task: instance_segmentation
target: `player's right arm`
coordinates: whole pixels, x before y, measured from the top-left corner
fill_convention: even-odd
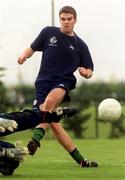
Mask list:
[[[27,59],[31,57],[34,53],[36,51],[42,51],[44,47],[45,40],[50,30],[50,27],[45,27],[39,34],[33,42],[32,42],[30,47],[25,50],[20,56],[18,59],[18,62],[19,64],[23,64],[26,60]]]
[[[34,53],[33,49],[30,47],[26,49],[25,49],[23,53],[19,56],[18,61],[18,62],[20,65],[24,63],[26,60],[27,59],[31,57]]]

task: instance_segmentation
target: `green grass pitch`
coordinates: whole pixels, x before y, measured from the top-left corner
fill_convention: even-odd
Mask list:
[[[97,161],[99,164],[99,168],[82,168],[76,163],[72,159],[64,149],[58,144],[56,140],[46,140],[44,139],[42,143],[41,147],[34,156],[27,157],[25,161],[21,163],[18,169],[15,170],[14,176],[6,177],[0,175],[0,180],[32,180],[30,179],[37,180],[92,180],[125,180],[125,139],[113,140],[100,139],[98,140],[78,140],[74,139],[75,143],[84,156],[89,159]],[[20,138],[19,134],[18,138],[22,139],[22,144],[26,145],[30,137],[25,137],[25,132],[23,136],[23,134],[20,135],[24,138]],[[10,142],[14,142],[16,137],[17,132],[14,136],[7,137],[6,140],[10,140]]]

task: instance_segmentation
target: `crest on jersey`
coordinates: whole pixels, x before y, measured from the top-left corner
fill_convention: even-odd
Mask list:
[[[55,36],[54,36],[50,38],[50,44],[54,44],[53,45],[57,43],[57,40]]]

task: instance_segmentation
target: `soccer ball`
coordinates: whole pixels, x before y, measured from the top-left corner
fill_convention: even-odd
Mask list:
[[[116,99],[112,98],[109,98],[105,99],[99,104],[98,109],[98,116],[100,120],[107,121],[117,121],[120,117],[122,112],[122,108],[121,105]]]

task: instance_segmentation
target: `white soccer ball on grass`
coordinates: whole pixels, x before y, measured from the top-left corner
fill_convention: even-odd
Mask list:
[[[100,120],[105,121],[113,121],[111,122],[116,121],[120,118],[122,112],[122,108],[121,105],[116,99],[112,98],[106,98],[108,99],[104,99],[103,102],[102,100],[98,107],[98,116]]]

